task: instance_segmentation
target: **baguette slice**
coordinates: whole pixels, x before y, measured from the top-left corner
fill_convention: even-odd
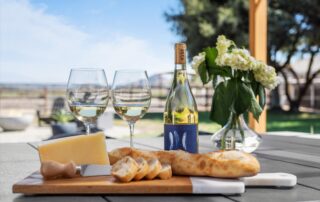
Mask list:
[[[162,167],[160,161],[158,159],[154,158],[148,161],[149,168],[149,171],[147,175],[146,174],[146,179],[151,180],[155,178],[160,172]]]
[[[134,159],[128,156],[125,157],[114,164],[111,171],[113,176],[122,182],[129,182],[134,178],[137,173],[138,169],[138,165]]]
[[[140,157],[140,158],[135,159],[138,165],[138,170],[134,178],[134,180],[138,180],[137,181],[142,179],[143,178],[147,175],[149,171],[149,167],[148,162],[144,159]]]
[[[170,165],[168,164],[164,164],[163,163],[162,168],[159,174],[158,175],[159,178],[163,180],[166,180],[171,178],[172,176],[172,170]]]

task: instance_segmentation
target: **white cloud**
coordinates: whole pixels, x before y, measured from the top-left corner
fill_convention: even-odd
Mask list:
[[[46,13],[46,8],[36,8],[25,0],[18,1],[0,0],[0,82],[66,82],[69,73],[69,69],[75,67],[100,67],[105,68],[110,83],[115,70],[121,68],[126,68],[147,69],[150,75],[157,72],[168,71],[172,69],[172,53],[170,45],[168,43],[168,53],[158,53],[156,44],[151,44],[147,41],[122,34],[114,34],[112,38],[100,40],[89,34],[82,31],[64,20],[63,18],[51,15]]]

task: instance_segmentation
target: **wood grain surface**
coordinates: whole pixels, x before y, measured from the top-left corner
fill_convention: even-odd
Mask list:
[[[175,176],[168,180],[153,180],[133,181],[128,183],[124,183],[118,182],[113,176],[78,177],[70,179],[66,179],[44,180],[39,172],[36,172],[19,182],[13,185],[13,193],[34,194],[146,194],[144,193],[153,194],[192,194],[192,185],[189,177],[185,177]]]

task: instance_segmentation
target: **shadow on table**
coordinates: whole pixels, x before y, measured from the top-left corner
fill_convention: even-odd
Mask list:
[[[42,196],[36,195],[31,195],[27,196],[25,195],[21,195],[19,196],[12,201],[17,202],[105,202],[105,198],[104,200],[101,196],[92,195],[84,196],[60,195],[62,196],[52,195],[46,195]]]
[[[51,202],[59,202],[63,201],[74,202],[82,202],[86,201],[95,202],[103,202],[107,201],[120,202],[128,201],[133,202],[156,202],[163,201],[168,202],[191,201],[212,202],[217,201],[221,202],[230,201],[227,197],[220,194],[212,195],[213,194],[208,195],[204,194],[200,195],[185,195],[181,194],[175,195],[152,195],[140,194],[138,195],[112,195],[108,196],[90,195],[79,196],[79,195],[73,196],[75,195],[63,195],[59,196],[53,195],[42,195],[44,196],[34,195],[27,196],[21,195],[14,199],[14,202],[40,202],[44,201]],[[237,194],[232,196],[238,196]]]

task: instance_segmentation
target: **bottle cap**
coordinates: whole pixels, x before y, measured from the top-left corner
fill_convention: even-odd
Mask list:
[[[175,64],[185,64],[186,62],[186,44],[184,43],[176,43],[175,46]]]

